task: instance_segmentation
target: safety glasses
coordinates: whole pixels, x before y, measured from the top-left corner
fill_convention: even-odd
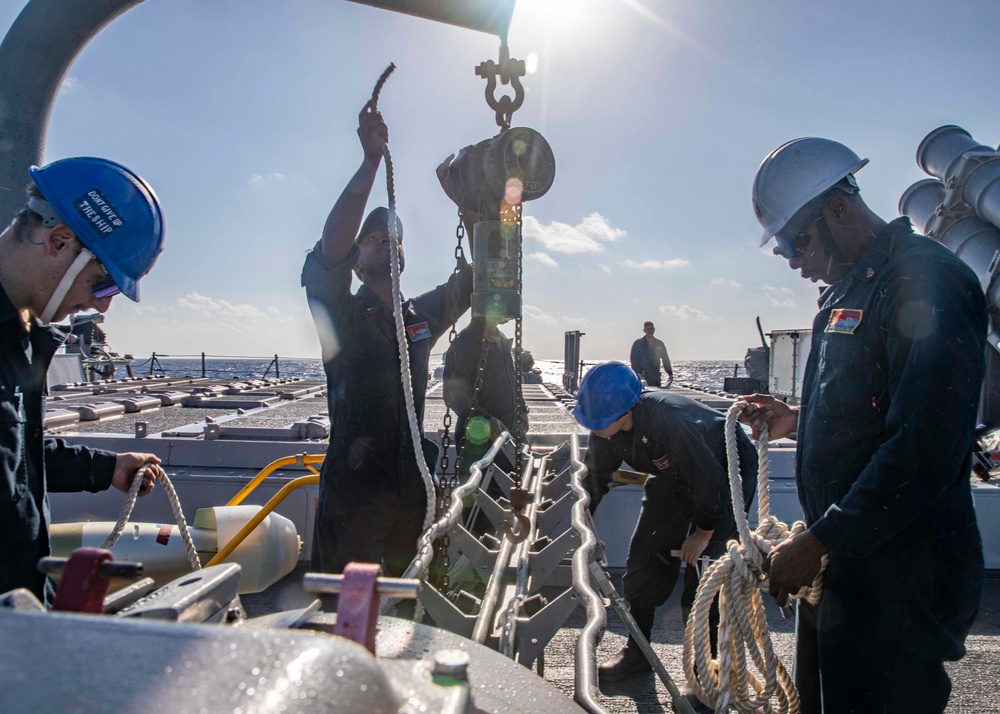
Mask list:
[[[100,261],[96,261],[98,265],[101,269],[105,277],[92,285],[92,290],[95,298],[102,299],[115,296],[121,292],[120,288],[117,286],[107,270]]]
[[[822,218],[822,214],[812,213],[797,221],[790,221],[783,230],[775,235],[777,246],[776,253],[788,260],[795,258],[802,258],[813,238],[808,229]]]

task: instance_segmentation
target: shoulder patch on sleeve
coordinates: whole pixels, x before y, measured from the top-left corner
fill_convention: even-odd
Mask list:
[[[431,338],[431,332],[427,322],[421,322],[416,324],[406,326],[407,333],[411,342],[415,342],[421,340]]]

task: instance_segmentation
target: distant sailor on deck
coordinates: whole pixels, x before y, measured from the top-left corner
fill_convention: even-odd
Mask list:
[[[770,551],[770,590],[780,604],[818,574],[821,556],[829,554],[819,606],[798,601],[795,678],[806,712],[942,712],[952,687],[943,663],[963,657],[965,638],[977,614],[983,573],[983,557],[970,488],[971,458],[984,365],[987,310],[983,291],[973,270],[941,244],[914,233],[906,217],[885,223],[861,199],[854,173],[868,163],[841,143],[807,137],[784,144],[764,159],[753,182],[753,207],[764,230],[761,246],[776,238],[774,251],[805,278],[828,284],[821,295],[798,409],[761,394],[749,397],[753,410],[747,416],[756,431],[766,418],[771,439],[797,432],[796,479],[808,529]]]
[[[381,114],[368,104],[360,112],[358,133],[363,150],[362,163],[332,208],[319,241],[307,256],[301,277],[320,339],[327,381],[331,436],[322,471],[312,559],[314,570],[339,574],[350,561],[381,563],[388,575],[400,575],[415,555],[427,505],[425,488],[416,459],[422,457],[433,474],[438,448],[424,437],[414,450],[402,387],[392,302],[390,237],[387,208],[376,208],[361,222],[389,134]],[[473,271],[466,263],[447,283],[402,303],[417,419],[422,425],[430,350],[455,317],[469,309]],[[351,294],[352,271],[363,283],[356,293]],[[446,182],[448,161],[438,168],[438,178]],[[397,235],[402,242],[402,223],[397,219]],[[399,249],[401,271],[404,257],[401,243]]]
[[[680,394],[654,389],[643,389],[638,376],[625,363],[607,362],[592,368],[581,382],[574,414],[577,421],[592,432],[586,457],[586,483],[594,510],[608,491],[612,475],[624,463],[647,475],[640,516],[630,543],[624,578],[624,596],[640,629],[648,641],[654,622],[655,609],[668,600],[679,575],[681,561],[687,562],[681,612],[686,620],[695,599],[698,583],[695,565],[703,555],[716,558],[724,553],[726,540],[735,537],[736,529],[727,474],[724,414]],[[600,682],[608,685],[651,670],[650,665],[632,638],[615,658],[599,667]],[[741,428],[736,435],[746,506],[753,500],[756,485],[757,453],[750,439]],[[712,607],[713,630],[718,625],[718,608]],[[679,550],[680,558],[670,554]]]
[[[655,336],[655,325],[650,321],[646,321],[643,328],[644,336],[636,340],[631,347],[630,356],[630,363],[633,370],[651,387],[660,387],[662,382],[660,369],[662,364],[663,369],[667,376],[667,382],[666,387],[670,387],[673,381],[673,373],[671,363],[664,343]]]
[[[163,247],[163,222],[159,202],[148,184],[128,169],[111,161],[93,158],[69,158],[29,170],[28,202],[0,235],[0,499],[0,594],[16,588],[29,588],[38,598],[52,599],[45,576],[38,572],[37,561],[50,554],[48,492],[101,491],[113,486],[127,493],[141,465],[160,462],[154,454],[120,453],[67,445],[64,441],[43,435],[46,372],[53,356],[67,334],[48,325],[90,308],[104,313],[119,292],[138,302],[138,281],[149,272]],[[145,473],[140,496],[154,488],[153,476]]]

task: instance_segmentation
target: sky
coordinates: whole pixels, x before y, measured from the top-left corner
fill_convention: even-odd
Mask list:
[[[925,176],[915,162],[916,146],[936,126],[958,124],[987,146],[1000,143],[995,92],[1000,4],[994,0],[961,0],[945,5],[927,0],[842,0],[836,3],[759,0],[518,0],[509,33],[510,54],[528,62],[525,99],[512,124],[539,130],[554,151],[557,174],[549,193],[524,205],[524,346],[537,358],[562,359],[565,331],[582,330],[581,355],[586,360],[625,359],[645,320],[653,320],[673,359],[738,360],[760,342],[754,320],[759,316],[765,331],[809,327],[816,308],[817,288],[759,245],[760,232],[749,199],[754,172],[768,152],[794,137],[820,136],[840,141],[871,161],[857,176],[865,200],[885,220],[895,218],[902,191]],[[116,297],[103,324],[117,352],[251,356],[320,357],[319,344],[299,281],[303,259],[318,239],[330,208],[361,162],[356,119],[382,70],[396,63],[378,104],[389,127],[398,211],[405,225],[407,260],[401,288],[410,297],[445,281],[454,267],[456,211],[437,183],[433,169],[447,156],[498,131],[475,66],[499,55],[498,37],[339,0],[147,0],[109,24],[70,65],[49,124],[44,161],[77,155],[105,156],[131,167],[151,182],[165,208],[166,248],[142,287],[141,304]],[[0,27],[9,28],[25,2],[0,0]],[[385,204],[385,173],[381,170],[368,207]]]

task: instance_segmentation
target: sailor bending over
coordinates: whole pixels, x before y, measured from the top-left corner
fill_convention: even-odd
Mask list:
[[[806,279],[825,283],[814,323],[800,406],[796,410],[770,397],[754,395],[748,417],[756,430],[765,418],[773,439],[797,432],[796,479],[808,529],[770,551],[770,589],[780,604],[818,574],[822,555],[829,554],[819,606],[798,602],[795,677],[805,712],[942,712],[952,689],[943,662],[964,656],[964,641],[978,610],[984,562],[970,487],[971,454],[982,380],[987,316],[984,293],[973,271],[943,245],[914,233],[905,217],[886,223],[861,200],[854,173],[868,162],[840,143],[810,137],[786,143],[764,158],[753,185],[753,206],[764,231],[761,245],[776,237],[775,252]]]
[[[159,202],[148,184],[128,169],[111,161],[93,158],[72,158],[29,169],[28,203],[0,235],[0,468],[0,593],[25,587],[41,599],[51,600],[52,589],[37,568],[38,559],[50,555],[48,492],[101,491],[113,486],[127,493],[140,466],[160,461],[154,454],[113,452],[68,445],[62,440],[43,435],[47,368],[67,334],[48,325],[90,308],[104,313],[119,292],[138,302],[138,281],[149,272],[163,247],[163,221]],[[153,488],[153,475],[146,474],[139,492],[143,496]]]
[[[637,374],[622,362],[606,362],[591,369],[581,382],[574,414],[578,423],[592,431],[585,460],[592,511],[609,489],[613,473],[625,463],[637,471],[647,473],[641,513],[630,543],[623,585],[631,613],[647,641],[650,637],[656,608],[668,600],[679,575],[681,560],[687,563],[681,611],[685,621],[695,600],[698,583],[696,564],[703,555],[714,559],[724,554],[726,541],[736,536],[725,449],[725,415],[685,396],[656,389],[643,389]],[[616,657],[598,667],[601,684],[617,682],[652,669],[632,638]],[[736,434],[745,504],[752,503],[756,488],[757,453],[749,438],[741,428]],[[713,636],[719,617],[717,605],[713,605],[711,617]]]

